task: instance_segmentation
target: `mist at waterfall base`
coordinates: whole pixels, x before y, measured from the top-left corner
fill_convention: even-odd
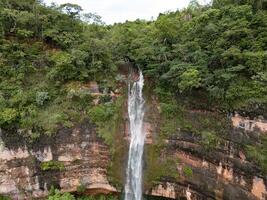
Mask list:
[[[134,82],[132,85],[130,80],[128,87],[128,112],[130,123],[130,142],[128,158],[127,173],[125,188],[125,195],[124,200],[142,200],[142,165],[143,161],[142,161],[144,145],[145,135],[143,131],[144,106],[143,91],[144,82],[144,78],[140,69],[139,72],[139,80]]]

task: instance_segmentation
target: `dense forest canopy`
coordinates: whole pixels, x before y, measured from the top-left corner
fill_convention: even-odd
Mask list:
[[[58,124],[63,123],[71,125],[70,123],[77,120],[71,119],[80,116],[79,112],[86,108],[86,102],[91,99],[90,94],[79,92],[75,90],[79,87],[79,81],[84,82],[92,80],[96,80],[104,82],[108,77],[112,77],[115,67],[111,52],[108,47],[108,42],[105,38],[107,33],[107,27],[98,24],[100,19],[97,16],[92,14],[83,16],[84,19],[94,22],[90,25],[80,20],[82,7],[72,4],[66,4],[58,6],[54,5],[47,7],[38,1],[33,0],[21,1],[11,0],[1,1],[1,10],[0,19],[1,27],[0,66],[1,64],[0,87],[0,123],[1,127],[12,128],[21,128],[26,136],[30,133],[31,137],[37,137],[42,133],[50,134],[54,131]],[[70,94],[72,90],[76,91],[74,94]]]
[[[147,75],[153,77],[163,87],[166,87],[174,93],[180,93],[189,94],[195,90],[201,90],[207,93],[212,101],[221,102],[226,109],[236,108],[246,106],[250,104],[264,104],[266,101],[266,62],[267,58],[266,49],[267,45],[266,40],[266,10],[260,9],[265,5],[263,1],[261,6],[254,7],[254,3],[232,2],[227,1],[224,5],[220,0],[220,4],[215,2],[213,6],[202,6],[192,1],[188,8],[182,11],[161,14],[155,22],[145,22],[141,21],[131,22],[114,26],[112,31],[124,33],[120,36],[119,43],[115,45],[119,50],[127,52],[127,56],[131,58],[142,67]]]
[[[124,58],[128,58],[143,69],[146,76],[151,78],[156,88],[178,95],[190,96],[197,92],[207,97],[212,104],[219,109],[229,111],[254,105],[265,107],[267,100],[267,91],[266,87],[267,79],[267,2],[263,0],[214,0],[212,5],[202,6],[196,1],[192,1],[186,9],[160,14],[156,21],[147,21],[139,20],[116,24],[109,26],[104,24],[99,16],[92,14],[81,14],[82,8],[74,4],[69,4],[45,6],[42,2],[34,0],[19,1],[13,0],[1,0],[0,31],[1,42],[0,51],[1,78],[0,105],[0,126],[9,127],[16,126],[31,130],[44,128],[37,120],[45,117],[47,109],[53,105],[61,105],[67,92],[67,83],[95,81],[106,83],[116,70],[116,63],[121,62]],[[55,118],[69,118],[68,114],[63,113],[59,115],[55,113]],[[84,94],[77,100],[79,104],[88,95]]]
[[[20,130],[17,132],[32,141],[44,134],[51,135],[61,126],[70,127],[75,123],[91,115],[93,106],[91,94],[80,89],[81,85],[96,80],[102,90],[114,90],[117,64],[129,60],[143,69],[145,75],[153,84],[153,89],[160,94],[171,94],[174,98],[183,97],[188,97],[196,99],[206,99],[206,108],[229,112],[236,110],[267,110],[267,0],[214,0],[211,5],[203,6],[192,0],[188,7],[182,10],[160,14],[155,21],[137,20],[133,22],[118,23],[113,25],[105,25],[100,16],[91,13],[82,14],[82,8],[75,4],[69,4],[47,6],[37,0],[0,0],[0,125],[3,130]],[[99,118],[108,119],[114,112],[114,108],[109,106],[97,108],[97,112],[102,113]],[[260,151],[266,151],[263,146],[259,146]],[[262,161],[266,163],[266,159],[263,154]],[[109,101],[104,96],[102,102]]]

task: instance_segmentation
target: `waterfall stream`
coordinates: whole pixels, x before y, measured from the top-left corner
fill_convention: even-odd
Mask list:
[[[142,200],[142,160],[144,144],[145,136],[143,129],[144,105],[144,101],[142,93],[144,83],[144,79],[141,70],[139,70],[139,80],[134,82],[133,85],[129,81],[128,98],[128,113],[130,121],[130,143],[128,159],[127,173],[125,189],[125,200]]]

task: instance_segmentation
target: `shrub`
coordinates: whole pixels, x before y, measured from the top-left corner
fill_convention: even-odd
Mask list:
[[[5,99],[1,93],[0,91],[0,109],[3,108],[5,108],[6,104],[6,100]]]
[[[201,144],[205,147],[204,148],[208,150],[212,149],[216,147],[218,142],[218,137],[217,139],[216,133],[207,131],[203,131],[201,132],[202,138]]]
[[[80,184],[77,188],[77,192],[80,193],[84,193],[86,190],[86,186],[84,184]]]
[[[193,172],[191,168],[189,166],[185,166],[183,169],[184,175],[188,177],[192,177],[193,176]]]
[[[41,165],[41,169],[44,171],[53,170],[57,170],[61,171],[65,169],[65,167],[63,163],[59,161],[50,160],[52,161],[42,162]]]
[[[16,109],[10,108],[7,108],[3,109],[0,113],[0,125],[9,124],[13,123],[17,119],[19,114],[18,113]]]
[[[68,115],[64,112],[66,110],[62,106],[54,104],[53,105],[45,109],[43,109],[38,112],[37,121],[38,125],[42,127],[46,134],[51,136],[52,134],[56,133],[57,129],[58,129],[59,125],[63,125],[66,127],[70,127],[72,124],[69,123],[69,119]]]
[[[41,106],[44,105],[45,101],[49,100],[50,98],[48,94],[48,92],[37,92],[36,97],[36,103]]]
[[[261,168],[264,173],[267,174],[267,155],[266,157],[267,151],[267,136],[263,136],[261,139],[261,143],[254,145],[247,145],[246,148],[246,152],[248,156],[249,159],[257,163]]]
[[[100,103],[106,103],[111,102],[112,98],[110,95],[103,95],[105,96],[101,96],[100,99]]]
[[[104,195],[106,196],[102,195],[98,195],[100,196],[83,196],[76,199],[79,200],[118,200],[118,198],[114,196],[110,195]]]
[[[177,112],[178,109],[177,104],[164,103],[160,103],[162,114],[168,118],[170,118],[174,116]]]
[[[59,190],[55,190],[55,193],[54,194],[49,196],[48,199],[49,200],[75,200],[75,198],[72,194],[68,193],[60,193],[60,192]]]
[[[90,118],[94,123],[98,124],[104,122],[105,122],[111,119],[114,113],[114,108],[113,104],[104,104],[106,105],[101,105],[91,108],[88,112],[88,114]]]
[[[180,92],[183,92],[187,90],[191,90],[193,88],[199,88],[201,85],[201,79],[199,71],[195,69],[188,69],[180,75],[180,79],[181,79],[178,85]]]
[[[30,31],[23,29],[19,29],[17,32],[18,37],[21,38],[29,38],[33,36],[33,32],[31,31]]]

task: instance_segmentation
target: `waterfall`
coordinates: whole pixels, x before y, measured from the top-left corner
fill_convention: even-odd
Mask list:
[[[125,188],[125,200],[142,200],[142,160],[145,135],[143,131],[144,104],[144,101],[142,93],[144,83],[144,79],[141,70],[139,70],[139,80],[134,82],[131,87],[131,83],[129,81],[128,98],[128,113],[130,121],[130,144],[128,157],[127,176]]]

